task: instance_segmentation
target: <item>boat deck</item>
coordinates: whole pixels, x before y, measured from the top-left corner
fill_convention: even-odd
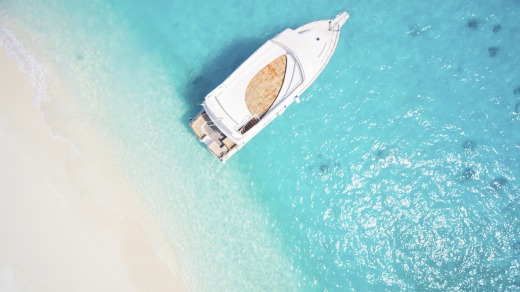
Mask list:
[[[277,97],[282,87],[286,72],[287,58],[284,54],[270,63],[257,73],[250,82],[247,87],[245,97],[246,104],[251,114],[260,118],[266,113],[273,104]]]

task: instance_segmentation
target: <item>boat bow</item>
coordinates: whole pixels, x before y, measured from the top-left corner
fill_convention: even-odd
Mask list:
[[[336,16],[335,19],[331,20],[329,23],[329,30],[332,30],[339,31],[348,19],[349,18],[349,14],[348,13],[344,11]]]

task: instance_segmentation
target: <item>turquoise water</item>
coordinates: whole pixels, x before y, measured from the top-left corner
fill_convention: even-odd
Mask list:
[[[520,93],[520,2],[516,0],[428,2],[332,1],[269,1],[250,3],[239,1],[100,1],[23,1],[5,0],[0,3],[0,23],[9,28],[18,22],[40,50],[41,62],[67,81],[73,102],[81,106],[80,116],[86,116],[100,126],[120,156],[115,158],[155,214],[172,245],[177,249],[189,286],[196,291],[255,290],[302,291],[371,290],[520,290]],[[221,82],[262,43],[286,27],[295,27],[313,20],[331,18],[345,8],[350,14],[332,62],[303,96],[301,104],[292,106],[224,166],[214,159],[189,130],[187,119],[197,113],[205,94]],[[41,108],[56,119],[67,120],[69,126],[58,130],[70,140],[81,139],[80,122],[68,110],[70,102],[49,99]]]

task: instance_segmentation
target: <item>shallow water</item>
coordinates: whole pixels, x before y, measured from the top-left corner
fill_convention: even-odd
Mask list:
[[[116,149],[127,176],[150,206],[180,256],[190,286],[197,290],[386,290],[519,290],[520,284],[520,215],[518,179],[520,175],[520,95],[514,91],[520,86],[520,2],[513,0],[484,3],[473,1],[414,3],[407,1],[384,3],[373,1],[343,3],[315,1],[274,1],[243,4],[237,1],[148,2],[142,1],[4,1],[0,5],[0,23],[8,27],[19,22],[39,49],[43,65],[49,64],[68,83],[73,101],[81,106],[81,113],[99,125]],[[345,8],[352,15],[344,27],[338,48],[329,66],[302,97],[302,103],[292,107],[223,166],[189,133],[188,118],[198,112],[203,96],[226,78],[254,49],[286,27],[296,27],[309,21],[332,17]],[[76,114],[67,113],[68,103],[51,98],[42,109],[55,118],[69,123],[59,131],[71,140],[82,139]]]

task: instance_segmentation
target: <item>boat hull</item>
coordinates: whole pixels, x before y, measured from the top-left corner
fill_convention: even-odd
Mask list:
[[[338,44],[341,28],[349,16],[345,11],[333,19],[313,22],[304,25],[294,30],[288,28],[262,46],[241,65],[220,85],[207,95],[202,105],[203,109],[196,117],[191,119],[190,126],[201,142],[207,146],[208,150],[223,162],[227,160],[278,116],[282,114],[288,106],[294,102],[299,102],[299,96],[313,83],[329,62]]]

